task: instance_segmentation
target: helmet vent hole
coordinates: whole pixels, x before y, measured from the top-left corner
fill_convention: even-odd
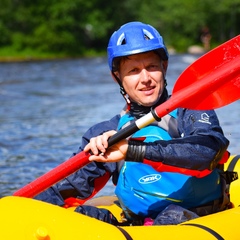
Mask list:
[[[150,40],[150,38],[146,35],[144,35],[144,37],[146,40]]]
[[[118,45],[125,45],[126,43],[125,35],[123,32],[118,39],[117,44]]]
[[[144,37],[147,41],[148,40],[155,38],[154,37],[150,32],[145,29],[143,29]]]

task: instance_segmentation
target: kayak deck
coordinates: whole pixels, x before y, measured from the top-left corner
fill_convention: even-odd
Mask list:
[[[116,240],[127,239],[155,239],[161,237],[161,239],[192,239],[194,235],[194,239],[239,239],[238,227],[240,220],[240,179],[231,183],[230,190],[231,201],[234,208],[191,220],[178,225],[156,226],[137,226],[117,227],[90,217],[72,211],[72,209],[67,209],[40,201],[23,197],[11,196],[0,199],[1,225],[1,239],[36,240],[55,240],[78,239],[87,239],[91,240],[98,239],[112,239]],[[87,204],[108,209],[120,220],[121,210],[119,206],[115,203],[116,198],[112,196],[110,197],[102,197],[94,199],[88,201]],[[233,171],[240,172],[240,155],[230,157],[226,169]]]

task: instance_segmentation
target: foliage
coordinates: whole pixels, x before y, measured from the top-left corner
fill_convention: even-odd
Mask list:
[[[159,30],[163,36],[167,44],[178,50],[185,51],[189,45],[201,44],[200,38],[201,30],[206,25],[211,31],[213,45],[227,40],[240,33],[240,0],[184,0],[152,1],[144,0],[140,1],[136,0],[109,1],[97,0],[86,1],[84,0],[37,0],[33,1],[29,0],[0,0],[0,49],[10,48],[17,52],[23,52],[27,49],[32,49],[31,51],[60,54],[68,56],[79,56],[89,52],[96,52],[105,50],[110,36],[114,30],[124,23],[130,21],[142,21],[151,24]]]

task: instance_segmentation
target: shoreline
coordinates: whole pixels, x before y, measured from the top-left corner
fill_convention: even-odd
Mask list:
[[[29,55],[21,56],[23,55],[9,56],[1,56],[0,54],[0,63],[9,63],[28,62],[47,61],[63,60],[76,59],[85,58],[100,57],[105,55],[102,53],[96,53],[94,54],[85,54],[77,56],[70,56],[56,55],[46,54],[45,56],[37,55],[33,56]],[[195,55],[202,54],[206,53],[206,52],[203,47],[202,47],[198,45],[191,45],[193,46],[189,46],[185,52],[183,53],[182,54],[186,53]],[[181,54],[179,51],[179,53],[173,48],[171,47],[170,46],[168,51],[170,55],[179,54]]]
[[[101,55],[91,56],[93,55],[89,56],[83,55],[85,56],[63,56],[43,57],[1,57],[0,55],[0,63],[13,63],[30,62],[34,62],[51,61],[61,61],[74,59],[87,58],[99,57]]]

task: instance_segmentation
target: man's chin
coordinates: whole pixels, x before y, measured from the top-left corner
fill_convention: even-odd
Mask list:
[[[147,103],[143,102],[145,103],[141,103],[139,104],[145,107],[151,107],[155,105],[156,104],[156,100],[155,102],[145,102]]]

